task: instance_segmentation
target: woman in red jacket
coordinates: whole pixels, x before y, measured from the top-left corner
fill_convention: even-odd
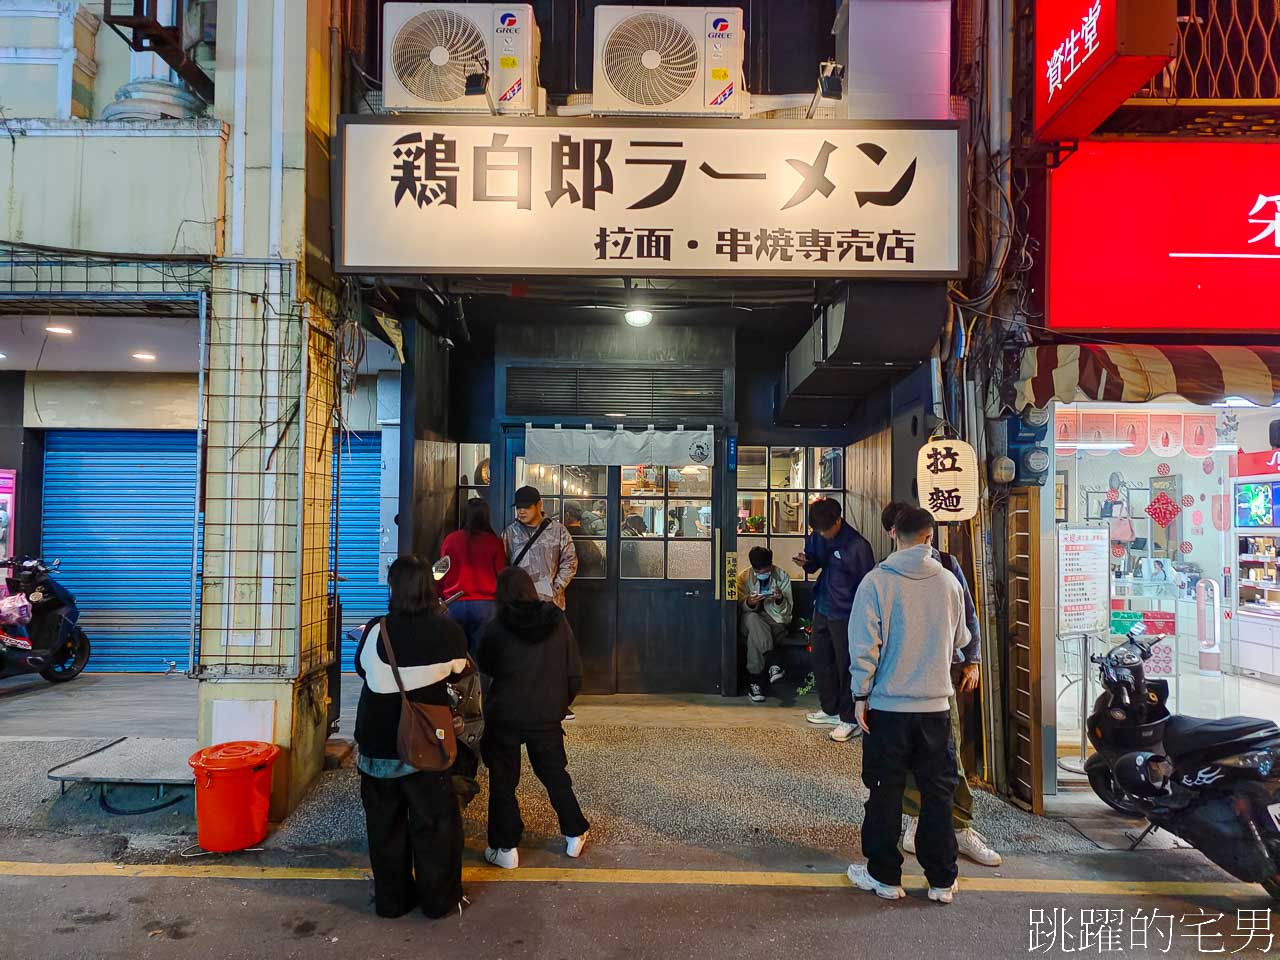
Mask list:
[[[440,583],[440,595],[448,599],[461,591],[461,596],[449,606],[449,615],[462,626],[472,655],[481,629],[494,616],[497,575],[506,567],[504,543],[491,527],[489,504],[478,498],[467,501],[462,529],[447,535],[442,546],[442,555],[451,558],[450,570]]]

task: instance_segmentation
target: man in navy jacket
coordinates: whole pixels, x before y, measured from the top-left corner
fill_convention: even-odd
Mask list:
[[[851,687],[848,623],[855,595],[863,577],[876,566],[870,543],[843,520],[841,506],[837,500],[822,498],[810,505],[808,516],[811,532],[806,539],[805,550],[794,559],[808,574],[821,570],[814,592],[814,612],[811,637],[812,663],[821,709],[805,716],[810,723],[834,726],[829,738],[842,743],[857,735]]]

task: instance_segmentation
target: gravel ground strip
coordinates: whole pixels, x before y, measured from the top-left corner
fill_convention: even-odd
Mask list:
[[[578,723],[566,726],[570,769],[581,804],[591,824],[594,843],[785,846],[817,850],[856,850],[866,791],[860,781],[861,746],[856,742],[841,745],[826,739],[825,732],[782,728],[642,728]],[[273,848],[364,845],[364,820],[359,798],[359,775],[351,765],[327,774],[267,844]],[[1082,853],[1098,849],[1066,823],[1034,817],[982,791],[975,791],[976,826],[998,850],[1009,852]],[[547,844],[560,837],[554,814],[526,759],[519,794],[528,843]],[[482,794],[465,810],[468,840],[483,846],[488,784],[482,767]]]

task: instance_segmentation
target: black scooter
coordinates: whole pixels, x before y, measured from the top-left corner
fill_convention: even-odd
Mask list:
[[[86,668],[90,655],[90,640],[78,624],[80,614],[74,596],[52,577],[52,571],[58,567],[59,560],[47,565],[38,558],[0,560],[0,567],[9,568],[12,573],[6,578],[10,595],[25,594],[31,606],[31,619],[25,626],[11,625],[0,626],[0,677],[37,673],[50,683],[61,683],[75,679]]]
[[[1171,716],[1167,708],[1169,689],[1167,679],[1146,680],[1143,664],[1151,657],[1153,646],[1165,638],[1158,636],[1149,641],[1143,640],[1146,630],[1145,624],[1138,622],[1122,642],[1103,655],[1092,655],[1089,660],[1098,666],[1103,689],[1088,719],[1087,734],[1095,752],[1086,762],[1084,769],[1093,790],[1107,805],[1120,812],[1131,815],[1142,815],[1142,806],[1116,785],[1113,773],[1116,761],[1125,754],[1138,749],[1161,753],[1164,729]]]
[[[1168,714],[1153,683],[1143,681],[1142,666],[1161,637],[1147,642],[1140,623],[1115,650],[1090,659],[1100,666],[1108,713],[1119,727],[1103,727],[1097,710],[1090,719],[1089,740],[1117,749],[1103,739],[1107,732],[1130,738],[1154,737],[1161,741],[1148,748],[1124,752],[1111,763],[1110,787],[1124,808],[1098,793],[1110,805],[1145,816],[1149,825],[1133,845],[1135,849],[1151,831],[1162,828],[1188,842],[1216,864],[1244,882],[1260,883],[1274,899],[1280,900],[1280,728],[1270,719],[1235,717],[1213,720]],[[1133,709],[1133,697],[1141,692],[1143,705],[1132,725],[1123,725],[1120,714]],[[1090,762],[1107,762],[1100,752]],[[1095,776],[1089,778],[1096,792]]]

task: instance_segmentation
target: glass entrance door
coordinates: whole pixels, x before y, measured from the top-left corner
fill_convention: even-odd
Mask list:
[[[704,466],[672,467],[648,464],[620,467],[528,463],[523,456],[523,436],[508,437],[507,522],[514,490],[532,484],[542,494],[545,514],[562,521],[572,535],[579,558],[578,572],[567,592],[567,614],[577,636],[584,663],[584,693],[716,691],[720,675],[719,611],[713,583],[715,529],[719,494],[715,468]]]

